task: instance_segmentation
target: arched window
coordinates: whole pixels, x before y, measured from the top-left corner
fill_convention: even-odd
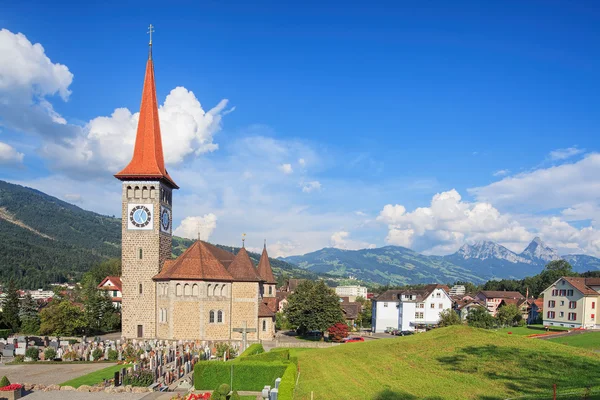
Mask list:
[[[213,288],[213,292],[212,295],[215,296],[219,295],[219,291],[218,290],[219,287],[216,283]]]
[[[143,292],[142,284],[140,282],[139,287],[139,294],[142,294]]]
[[[221,288],[221,292],[220,295],[222,296],[226,296],[226,286],[224,283]]]
[[[184,295],[187,296],[191,295],[191,288],[189,284],[185,284],[184,287]]]
[[[169,285],[167,282],[164,287],[164,293],[166,297],[168,294],[169,289]]]
[[[141,194],[141,190],[140,190],[139,186],[135,186],[134,193],[134,197],[136,198],[140,198]]]
[[[127,198],[133,198],[134,194],[133,190],[131,186],[128,186],[127,189]]]
[[[194,296],[198,296],[199,294],[199,286],[196,284],[194,284],[192,288],[192,295]]]
[[[269,295],[272,295],[272,286],[269,286]]]
[[[176,296],[181,296],[182,294],[182,289],[181,284],[177,284],[176,287]]]
[[[207,296],[211,296],[212,294],[211,290],[212,288],[211,284],[208,284],[207,287]]]
[[[222,323],[223,321],[223,311],[219,310],[217,313],[217,321],[218,323]]]
[[[262,330],[263,332],[266,331],[266,320],[263,320],[262,323]]]
[[[144,198],[145,199],[149,197],[149,192],[147,187],[145,186],[143,186],[142,191],[142,198]]]
[[[156,187],[152,186],[150,188],[150,198],[154,199],[156,194],[154,193],[156,193],[155,188]]]
[[[212,309],[209,313],[209,323],[214,323],[215,321],[215,313]]]

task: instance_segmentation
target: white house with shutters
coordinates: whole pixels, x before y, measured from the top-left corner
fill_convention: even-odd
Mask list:
[[[435,284],[425,286],[423,289],[405,290],[388,290],[372,301],[372,326],[373,332],[379,333],[391,328],[403,331],[413,331],[416,329],[438,325],[441,312],[452,308],[452,300],[448,294],[449,290],[447,286]]]
[[[544,301],[543,308],[543,324],[546,326],[561,326],[573,328],[596,329],[600,329],[600,319],[598,316],[598,308],[600,305],[600,278],[562,277],[555,282],[542,292]]]

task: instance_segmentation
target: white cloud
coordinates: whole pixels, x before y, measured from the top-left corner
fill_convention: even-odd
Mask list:
[[[305,159],[304,158],[300,158],[298,161],[298,162],[301,167],[305,167],[306,163]]]
[[[355,215],[362,217],[364,217],[368,216],[368,214],[362,211],[355,211]]]
[[[594,153],[587,155],[582,159],[574,163],[560,165],[547,168],[543,168],[509,177],[485,186],[469,189],[469,193],[475,196],[478,201],[491,202],[498,207],[517,208],[522,212],[526,210],[538,212],[544,210],[570,207],[575,204],[590,202],[597,202],[597,195],[600,191],[600,154]]]
[[[285,174],[291,174],[293,173],[293,169],[291,164],[287,163],[279,166],[279,169]]]
[[[178,227],[174,231],[172,234],[190,239],[197,239],[199,232],[201,240],[209,240],[217,225],[217,218],[215,214],[211,213],[202,216],[190,216],[185,218]]]
[[[330,238],[330,245],[335,248],[349,250],[354,250],[368,248],[374,248],[375,246],[374,244],[370,244],[366,242],[358,241],[350,239],[350,233],[347,231],[339,231],[333,233]]]
[[[320,182],[318,181],[311,181],[309,182],[305,182],[302,186],[302,191],[305,193],[311,193],[311,192],[320,190],[322,186]]]
[[[116,173],[128,163],[133,152],[139,116],[139,112],[133,113],[125,108],[117,108],[109,117],[96,117],[89,122],[81,134],[63,143],[47,143],[43,149],[43,155],[52,161],[54,166],[69,173],[76,171],[88,174],[92,171],[103,173]],[[187,157],[217,150],[218,145],[213,142],[214,135],[221,127],[221,120],[228,100],[224,100],[206,113],[194,93],[183,87],[177,87],[168,94],[163,105],[159,109],[163,149],[167,165],[177,165]]]
[[[76,203],[78,203],[82,201],[82,197],[81,194],[75,193],[68,193],[64,195],[64,199],[69,202]]]
[[[499,177],[500,176],[505,176],[509,174],[510,172],[510,171],[506,169],[501,169],[503,170],[499,170],[493,173],[493,176]]]
[[[492,240],[503,244],[510,248],[521,250],[533,236],[530,232],[508,215],[503,215],[489,203],[478,202],[472,203],[463,201],[459,193],[454,189],[449,191],[436,194],[432,199],[429,207],[420,207],[411,212],[407,212],[404,206],[387,204],[380,213],[377,220],[388,225],[388,234],[386,238],[387,243],[408,247],[430,254],[446,254],[456,251],[465,241]]]
[[[570,158],[574,156],[582,153],[586,150],[580,149],[575,146],[574,147],[564,148],[555,150],[550,152],[549,155],[550,160],[556,161],[557,160],[564,160]]]
[[[0,142],[0,165],[21,165],[24,158],[24,154],[19,152],[13,147],[5,143]]]

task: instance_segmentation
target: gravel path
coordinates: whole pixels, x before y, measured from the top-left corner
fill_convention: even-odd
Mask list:
[[[30,400],[102,400],[106,399],[125,400],[139,400],[148,395],[148,393],[138,394],[131,393],[113,394],[105,393],[101,392],[93,393],[69,391],[50,391],[46,392],[33,392],[23,397],[23,399]]]
[[[52,384],[59,384],[69,380],[116,364],[110,363],[86,364],[29,364],[11,365],[6,365],[0,364],[0,377],[6,375],[9,380],[14,383],[25,383],[49,385]]]

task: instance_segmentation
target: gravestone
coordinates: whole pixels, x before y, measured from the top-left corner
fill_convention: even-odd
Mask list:
[[[278,390],[277,388],[270,390],[270,396],[269,400],[277,400],[278,398]]]
[[[6,349],[6,348],[2,350],[2,356],[5,357],[13,357],[14,355],[14,350],[12,349]]]
[[[15,355],[22,355],[24,356],[26,352],[26,348],[24,347],[19,347],[15,349]]]

